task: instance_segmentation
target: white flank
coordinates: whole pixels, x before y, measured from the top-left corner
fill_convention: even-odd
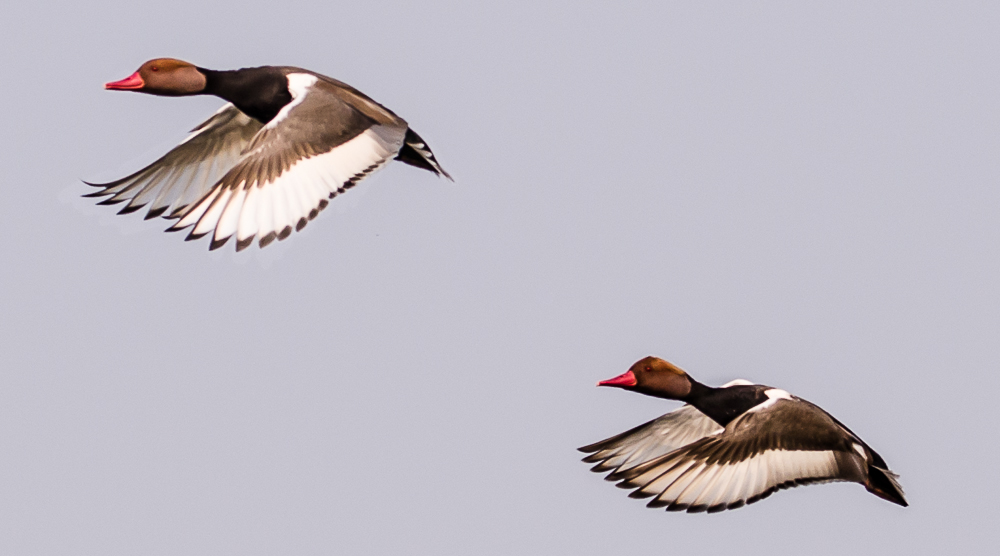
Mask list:
[[[853,449],[859,454],[863,460],[867,461],[867,456],[864,449],[861,445],[857,443],[853,443]]]
[[[792,396],[787,391],[779,389],[771,389],[765,391],[765,395],[772,399],[782,399],[793,400]]]
[[[774,405],[779,400],[788,400],[793,401],[792,396],[786,391],[779,389],[774,389],[772,388],[764,392],[768,399],[764,402],[748,410],[755,412],[764,410]]]
[[[292,101],[282,107],[273,119],[264,126],[264,129],[273,129],[282,121],[288,117],[289,112],[299,104],[303,102],[309,89],[318,81],[317,77],[313,75],[301,73],[293,73],[286,76],[288,83],[288,91],[292,97]]]

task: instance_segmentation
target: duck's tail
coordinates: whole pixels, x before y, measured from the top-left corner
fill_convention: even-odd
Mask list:
[[[403,145],[396,157],[397,160],[429,171],[454,181],[451,177],[439,164],[430,148],[422,138],[411,129],[407,129]]]
[[[880,468],[873,465],[868,465],[868,480],[865,486],[868,491],[886,500],[905,507],[908,505],[901,486],[898,481],[898,475],[887,469]]]

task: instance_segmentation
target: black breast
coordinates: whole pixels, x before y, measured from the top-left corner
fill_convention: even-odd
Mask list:
[[[285,72],[279,68],[266,66],[255,68],[247,68],[230,71],[201,70],[206,77],[205,93],[218,96],[234,104],[240,111],[265,124],[274,118],[280,110],[292,100]]]
[[[768,399],[765,393],[770,387],[759,385],[739,385],[723,388],[711,388],[705,387],[704,390],[692,391],[692,395],[686,400],[700,411],[724,427],[730,422],[750,409],[764,402]]]

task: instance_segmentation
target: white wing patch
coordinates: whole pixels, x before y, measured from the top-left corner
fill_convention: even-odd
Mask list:
[[[326,206],[327,200],[353,186],[356,182],[381,168],[393,159],[402,145],[405,129],[383,126],[375,126],[326,153],[298,161],[272,181],[256,183],[248,189],[243,182],[235,193],[231,188],[215,188],[174,225],[174,229],[196,225],[189,238],[196,239],[214,230],[213,248],[219,247],[233,235],[237,235],[237,250],[244,248],[257,236],[262,247],[277,239],[286,239],[293,229],[300,229]],[[288,77],[291,83],[293,76],[305,74],[293,74]]]
[[[637,498],[655,497],[648,505],[652,507],[666,507],[670,510],[705,511],[718,511],[739,507],[763,498],[776,490],[801,484],[837,480],[838,468],[834,451],[805,451],[767,450],[740,462],[722,461],[709,463],[705,460],[688,458],[682,453],[654,465],[639,475],[620,484],[624,488],[637,488],[630,496]]]
[[[119,214],[125,214],[136,211],[148,205],[147,219],[162,215],[171,218],[183,213],[185,209],[202,198],[221,177],[240,160],[242,151],[253,135],[261,129],[261,124],[241,112],[232,103],[226,103],[210,118],[196,128],[172,150],[150,165],[127,177],[105,184],[89,184],[102,187],[101,191],[87,195],[91,197],[109,197],[98,204],[113,204],[129,201]]]
[[[586,452],[594,452],[583,461],[597,464],[591,469],[597,472],[626,470],[657,458],[705,437],[722,433],[724,428],[692,406],[686,405],[650,422],[634,430],[581,449]]]

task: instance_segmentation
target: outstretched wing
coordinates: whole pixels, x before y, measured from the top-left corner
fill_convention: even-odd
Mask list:
[[[706,437],[721,433],[724,429],[717,423],[689,404],[623,433],[591,445],[579,448],[581,452],[590,453],[582,461],[595,464],[591,471],[600,472],[610,471],[620,472],[649,461]]]
[[[210,118],[194,129],[186,139],[162,157],[144,168],[122,179],[102,184],[84,182],[102,189],[84,197],[108,197],[97,204],[109,205],[130,201],[118,214],[132,213],[149,204],[149,210],[145,218],[150,219],[165,214],[167,218],[176,217],[194,202],[202,198],[218,180],[240,160],[242,152],[262,126],[260,122],[246,115],[231,104],[226,104]]]
[[[202,198],[183,214],[170,230],[177,230],[193,226],[187,239],[196,239],[213,233],[210,249],[217,249],[236,234],[238,251],[250,245],[256,235],[261,247],[289,236],[293,229],[300,230],[326,206],[329,199],[349,188],[393,159],[403,145],[407,127],[405,121],[389,119],[378,121],[356,109],[342,99],[334,85],[311,74],[291,73],[288,78],[293,101],[284,107],[273,120],[263,127],[245,148],[241,158]]]
[[[610,475],[607,479],[619,481],[618,487],[635,490],[629,496],[635,498],[652,498],[648,507],[665,507],[670,511],[711,512],[737,508],[764,498],[777,490],[804,484],[840,480],[863,481],[865,465],[862,447],[843,434],[840,426],[822,410],[798,398],[778,400],[765,410],[749,411],[729,424],[723,433],[707,437],[675,451]]]

